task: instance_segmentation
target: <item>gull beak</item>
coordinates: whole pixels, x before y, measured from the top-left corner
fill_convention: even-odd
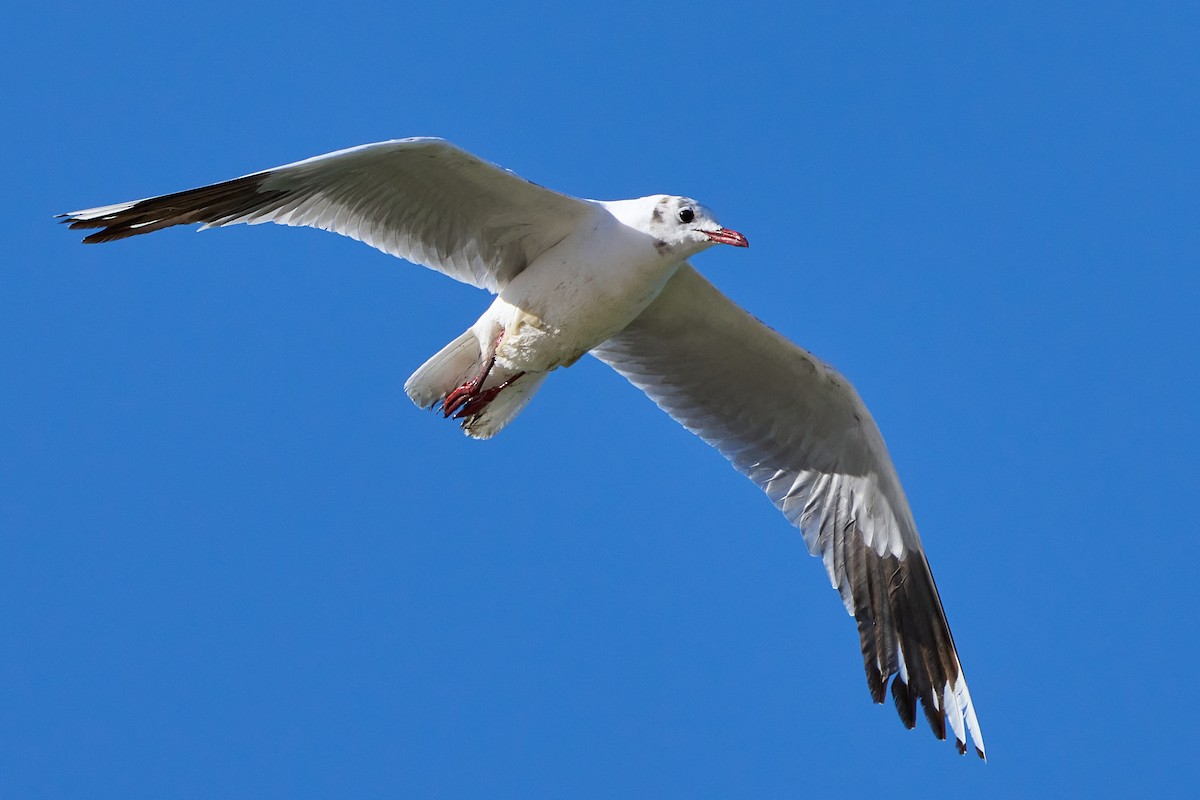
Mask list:
[[[725,228],[720,228],[714,231],[701,231],[706,235],[715,243],[726,244],[738,247],[748,247],[748,241],[744,235],[736,231]]]

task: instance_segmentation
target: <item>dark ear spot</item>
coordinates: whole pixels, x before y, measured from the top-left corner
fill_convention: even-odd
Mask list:
[[[654,206],[652,214],[652,218],[655,223],[661,223],[663,220],[663,215],[662,208],[661,204]]]

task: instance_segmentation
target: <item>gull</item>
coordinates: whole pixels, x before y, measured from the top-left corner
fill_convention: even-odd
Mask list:
[[[857,625],[869,691],[875,703],[883,703],[888,689],[904,726],[915,727],[918,704],[938,739],[952,731],[958,752],[966,753],[968,732],[977,756],[985,758],[984,743],[948,622],[908,504],[880,431],[855,389],[837,371],[745,312],[698,273],[687,260],[716,244],[748,247],[746,236],[719,224],[710,209],[688,197],[657,195],[611,202],[576,198],[541,187],[440,139],[421,137],[361,145],[187,191],[60,214],[71,229],[95,229],[83,242],[102,243],[196,222],[205,228],[268,222],[333,231],[487,291],[496,298],[473,325],[420,366],[403,386],[413,402],[459,420],[466,435],[483,440],[494,435],[521,412],[549,374],[590,352],[629,380],[663,410],[718,451],[759,487],[802,535],[810,553],[821,558],[834,588]]]

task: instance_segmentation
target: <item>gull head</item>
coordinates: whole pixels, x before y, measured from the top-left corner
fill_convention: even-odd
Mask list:
[[[739,247],[748,247],[748,241],[744,235],[721,225],[709,209],[691,198],[665,195],[656,195],[635,201],[634,218],[626,222],[654,237],[658,241],[660,249],[667,250],[686,258],[716,244],[726,244]]]

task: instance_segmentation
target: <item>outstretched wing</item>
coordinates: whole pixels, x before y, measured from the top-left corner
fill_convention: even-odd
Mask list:
[[[463,282],[497,293],[535,257],[560,241],[595,210],[588,202],[542,188],[437,138],[412,138],[358,146],[199,188],[147,199],[82,210],[61,215],[71,228],[100,229],[84,238],[85,243],[107,242],[182,224],[204,223],[205,227],[269,222],[329,230],[356,239],[390,254],[436,269]]]
[[[684,264],[657,298],[631,325],[592,352],[627,378],[672,417],[713,446],[767,493],[786,518],[800,529],[810,551],[821,558],[849,613],[857,620],[868,683],[873,699],[882,704],[889,679],[895,705],[905,725],[913,728],[918,701],[938,738],[945,738],[948,719],[960,752],[965,752],[968,730],[979,757],[985,757],[984,744],[948,624],[909,508],[879,430],[852,386],[837,372],[746,313],[688,265]]]

